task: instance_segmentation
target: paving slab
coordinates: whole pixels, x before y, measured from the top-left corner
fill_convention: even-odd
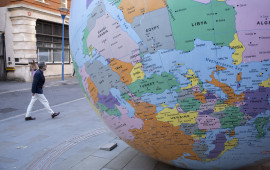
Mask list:
[[[130,147],[127,148],[116,157],[112,160],[105,166],[103,167],[105,168],[118,170],[122,170],[138,153],[139,152],[134,149]]]
[[[108,159],[92,156],[91,156],[87,157],[87,158],[83,160],[72,168],[70,169],[73,170],[98,170],[100,169],[109,162],[111,161]]]
[[[122,169],[125,170],[139,170],[137,169],[144,170],[153,170],[157,161],[141,153],[139,153]]]

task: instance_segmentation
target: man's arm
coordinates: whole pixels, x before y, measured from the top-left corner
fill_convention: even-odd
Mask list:
[[[37,84],[39,80],[40,76],[40,73],[38,72],[36,72],[34,76],[33,82],[32,85],[32,90],[31,90],[32,92],[32,96],[34,96],[36,92],[37,88]]]

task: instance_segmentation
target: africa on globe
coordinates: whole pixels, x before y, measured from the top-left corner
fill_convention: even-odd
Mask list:
[[[73,0],[71,5],[70,24],[70,36],[71,52],[77,76],[84,93],[97,113],[114,133],[131,146],[143,153],[155,159],[178,167],[190,169],[233,169],[265,162],[270,160],[270,32],[270,0],[117,0]]]

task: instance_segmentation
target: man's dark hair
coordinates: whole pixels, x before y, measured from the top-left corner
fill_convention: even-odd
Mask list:
[[[42,69],[45,65],[46,67],[46,63],[44,62],[40,62],[38,65],[39,69]]]

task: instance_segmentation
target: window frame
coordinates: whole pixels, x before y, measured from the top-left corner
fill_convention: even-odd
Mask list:
[[[62,61],[57,60],[57,57],[59,60],[59,55],[54,55],[60,52],[61,50],[61,54],[60,59],[62,59],[62,24],[45,21],[41,20],[37,20],[36,23],[36,40],[37,54],[37,58],[38,62],[43,61],[39,59],[42,57],[40,51],[47,50],[48,50],[48,57],[47,55],[48,60],[43,62],[45,62],[49,64],[62,64]],[[64,58],[64,64],[70,64],[71,62],[71,56],[70,51],[68,25],[65,25],[65,29],[64,42],[64,53],[65,51]],[[45,26],[43,25],[51,26],[51,28],[47,27],[47,29],[43,27]]]

